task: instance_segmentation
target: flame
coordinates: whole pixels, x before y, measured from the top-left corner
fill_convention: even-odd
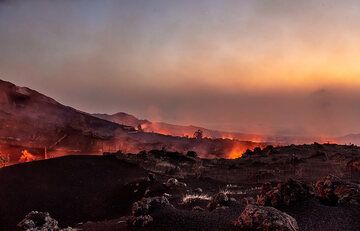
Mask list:
[[[234,159],[242,157],[242,156],[245,152],[247,149],[247,147],[239,145],[240,144],[235,144],[232,148],[228,154],[228,158],[230,159]]]
[[[237,138],[235,138],[231,135],[227,134],[225,134],[221,136],[221,139],[228,139],[233,140]]]
[[[23,150],[22,153],[22,154],[19,160],[20,163],[29,162],[36,160],[36,157],[28,151],[27,150]]]
[[[260,143],[264,142],[264,138],[262,136],[258,135],[248,135],[238,136],[231,134],[225,133],[221,135],[221,138],[224,139],[237,140],[248,141],[256,143]]]
[[[153,132],[165,135],[171,135],[173,134],[169,131],[160,127],[157,123],[153,123],[149,124],[142,124],[142,127],[144,131],[149,132]]]

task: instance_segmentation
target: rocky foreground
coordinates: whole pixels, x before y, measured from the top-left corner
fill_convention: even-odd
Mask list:
[[[0,230],[87,230],[91,231],[136,230],[282,230],[286,231],[309,230],[360,230],[360,172],[359,165],[360,149],[355,146],[344,146],[329,144],[315,144],[309,145],[278,147],[269,147],[247,151],[243,157],[235,160],[217,159],[199,159],[194,152],[180,153],[157,150],[137,154],[109,153],[103,156],[71,156],[11,166],[0,170],[0,198],[2,202],[0,209]]]

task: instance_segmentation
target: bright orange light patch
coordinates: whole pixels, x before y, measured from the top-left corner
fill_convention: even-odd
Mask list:
[[[236,143],[230,151],[228,155],[229,160],[230,159],[234,159],[239,158],[244,154],[247,149],[245,146],[242,146],[238,144],[237,145]]]
[[[29,162],[36,160],[36,157],[28,151],[27,150],[23,150],[22,153],[22,154],[19,160],[20,163]]]

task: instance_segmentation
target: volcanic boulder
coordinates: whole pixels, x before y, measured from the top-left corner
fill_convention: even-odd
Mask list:
[[[143,215],[139,216],[131,216],[128,221],[128,225],[129,224],[136,227],[143,227],[147,225],[148,225],[153,222],[153,217],[149,215]]]
[[[358,159],[354,159],[348,162],[347,165],[347,169],[351,171],[351,172],[355,172],[360,173],[360,158]]]
[[[134,216],[143,215],[147,215],[158,209],[160,209],[166,207],[172,207],[168,200],[165,196],[160,196],[162,197],[158,197],[144,198],[143,199],[139,201],[134,203],[132,209],[132,213]]]
[[[360,204],[360,189],[359,185],[343,181],[337,177],[330,175],[321,179],[316,182],[314,187],[315,195],[322,203],[329,205],[334,205],[347,203],[354,204]]]
[[[298,231],[299,229],[297,222],[293,217],[272,207],[266,207],[254,205],[249,204],[241,214],[239,218],[234,222],[235,227],[239,230],[250,230],[277,231]]]
[[[278,150],[271,145],[269,145],[265,147],[263,151],[265,152],[267,156],[275,154],[278,154],[279,153]]]
[[[169,178],[165,184],[167,187],[172,188],[180,188],[184,187],[184,188],[188,186],[184,183],[179,181],[175,178]]]
[[[147,225],[153,221],[153,219],[151,215],[150,214],[157,210],[164,208],[170,207],[172,208],[173,207],[165,196],[160,196],[162,197],[158,197],[144,198],[139,201],[134,203],[132,209],[132,215],[128,220],[128,224],[135,226],[143,226]]]
[[[271,206],[276,207],[285,206],[289,206],[305,200],[309,197],[309,192],[308,187],[304,184],[294,180],[290,179],[285,182],[279,183],[274,187],[271,183],[267,183],[263,185],[260,195],[258,195],[257,200],[257,204],[263,206]]]
[[[151,182],[158,182],[157,178],[155,174],[150,172],[148,175],[148,181]]]
[[[58,226],[58,221],[57,221],[51,217],[49,213],[40,212],[36,211],[33,211],[28,214],[25,217],[21,222],[17,225],[19,230],[24,231],[76,231],[76,229],[70,228],[60,229]]]
[[[207,206],[210,211],[226,206],[228,206],[230,203],[230,198],[223,192],[219,192],[221,193],[218,193],[214,196],[213,196],[211,200]]]

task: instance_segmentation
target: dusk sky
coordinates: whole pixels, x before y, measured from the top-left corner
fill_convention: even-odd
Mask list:
[[[360,0],[315,0],[311,1],[267,0],[120,0],[116,1],[66,0],[53,1],[37,0],[20,1],[0,0],[0,78],[41,92],[67,105],[89,112],[113,113],[123,111],[141,118],[187,125],[192,124],[215,129],[245,132],[290,135],[341,135],[360,132]]]

